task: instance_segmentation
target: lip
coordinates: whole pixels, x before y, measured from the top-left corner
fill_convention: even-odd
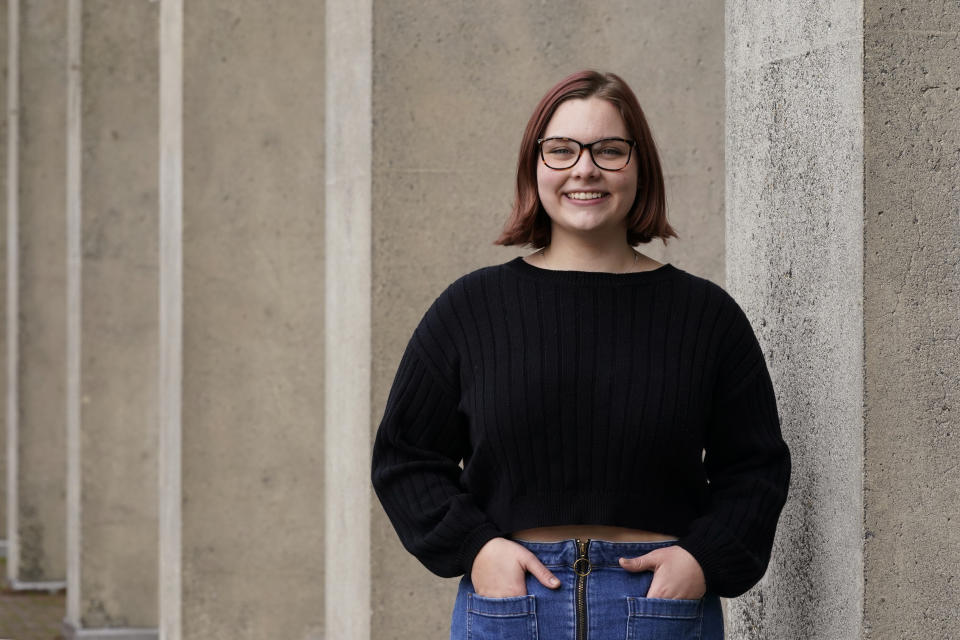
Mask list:
[[[579,193],[590,192],[587,190],[577,190],[575,191],[563,193],[563,201],[569,203],[579,206],[586,206],[584,207],[595,206],[607,202],[612,195],[608,192],[601,192],[605,194],[602,197],[593,199],[586,200],[576,199],[569,197],[569,193]]]

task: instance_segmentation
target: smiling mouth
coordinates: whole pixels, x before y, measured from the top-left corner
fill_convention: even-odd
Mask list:
[[[600,199],[608,195],[606,192],[598,192],[600,191],[590,192],[583,191],[581,192],[569,192],[565,194],[565,197],[575,200],[583,201],[587,201]]]

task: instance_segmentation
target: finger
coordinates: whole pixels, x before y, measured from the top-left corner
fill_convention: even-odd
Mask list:
[[[656,565],[655,558],[651,558],[649,553],[633,558],[629,558],[621,557],[619,560],[620,566],[631,572],[640,572],[655,569]]]
[[[524,568],[532,574],[540,583],[549,588],[556,588],[560,586],[560,581],[535,555],[531,553],[524,563]]]

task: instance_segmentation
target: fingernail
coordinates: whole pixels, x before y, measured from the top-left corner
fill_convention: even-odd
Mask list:
[[[549,582],[550,582],[550,584],[555,586],[559,584],[559,580],[556,578],[551,578]]]

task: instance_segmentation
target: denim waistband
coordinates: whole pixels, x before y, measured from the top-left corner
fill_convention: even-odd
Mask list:
[[[677,544],[678,540],[671,540],[644,542],[617,542],[598,539],[589,539],[589,544],[587,550],[587,557],[592,565],[604,565],[619,566],[618,558],[623,557],[635,557],[657,549]],[[572,565],[579,556],[575,538],[552,542],[537,542],[514,538],[509,538],[513,541],[524,546],[532,552],[545,564],[559,564]]]

